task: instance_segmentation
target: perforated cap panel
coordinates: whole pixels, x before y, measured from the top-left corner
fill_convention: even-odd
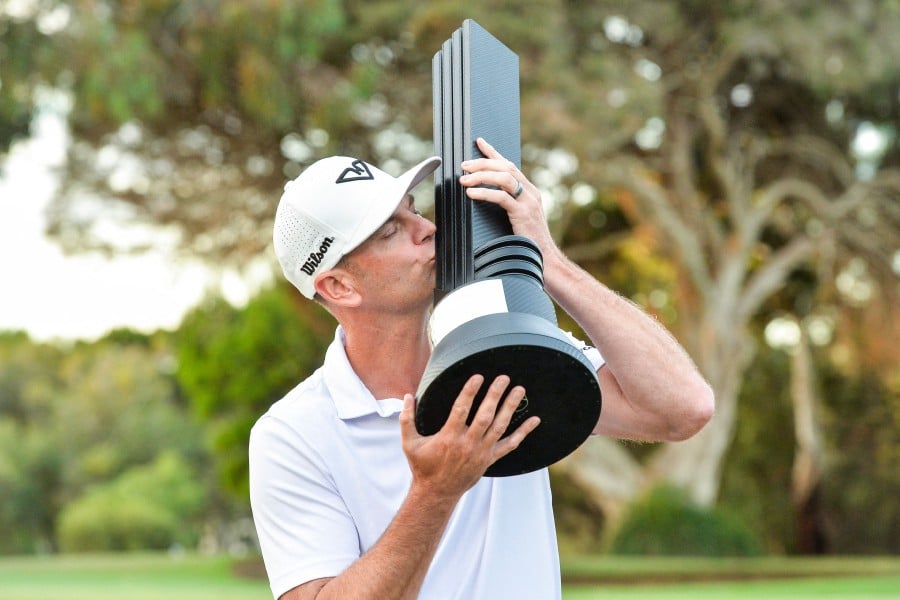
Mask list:
[[[277,208],[273,241],[276,254],[282,266],[286,278],[306,296],[311,298],[314,294],[314,278],[317,273],[332,267],[339,261],[341,254],[340,249],[334,247],[337,241],[337,234],[308,216],[301,213],[289,203],[281,202]]]

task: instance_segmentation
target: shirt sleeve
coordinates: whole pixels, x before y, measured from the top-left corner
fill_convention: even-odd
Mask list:
[[[300,433],[277,418],[265,416],[252,428],[249,447],[250,498],[253,517],[272,593],[276,599],[296,586],[315,579],[337,576],[360,556],[359,539],[352,518],[317,452],[305,441]]]
[[[596,371],[605,364],[605,360],[597,348],[588,344],[577,338],[570,331],[563,331],[563,333],[573,345],[581,350],[591,363]]]

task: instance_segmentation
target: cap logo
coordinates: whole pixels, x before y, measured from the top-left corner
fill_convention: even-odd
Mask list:
[[[374,178],[367,164],[358,158],[350,164],[352,165],[344,170],[337,179],[335,183],[338,184],[355,181],[373,180]]]
[[[306,275],[312,276],[316,269],[321,263],[332,244],[336,239],[332,237],[325,237],[321,244],[317,252],[310,253],[308,258],[301,267],[301,269]]]

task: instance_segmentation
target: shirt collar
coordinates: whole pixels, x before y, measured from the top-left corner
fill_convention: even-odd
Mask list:
[[[334,339],[327,349],[324,362],[325,383],[334,403],[338,417],[344,421],[372,414],[377,414],[382,417],[389,417],[399,413],[403,406],[403,400],[396,398],[376,399],[354,371],[346,354],[344,330],[339,325],[336,330]]]

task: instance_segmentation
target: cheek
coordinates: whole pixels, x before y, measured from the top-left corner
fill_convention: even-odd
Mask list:
[[[409,266],[402,263],[398,260],[393,260],[388,256],[384,256],[370,262],[363,266],[364,279],[368,285],[380,288],[390,288],[395,286],[397,282],[403,281],[404,274],[409,274]]]
[[[365,260],[358,263],[359,270],[368,285],[386,289],[396,288],[409,282],[418,281],[422,278],[422,274],[427,271],[426,275],[430,277],[433,284],[433,266],[422,256],[405,248],[395,251],[388,247],[382,247],[378,254],[370,256]]]

